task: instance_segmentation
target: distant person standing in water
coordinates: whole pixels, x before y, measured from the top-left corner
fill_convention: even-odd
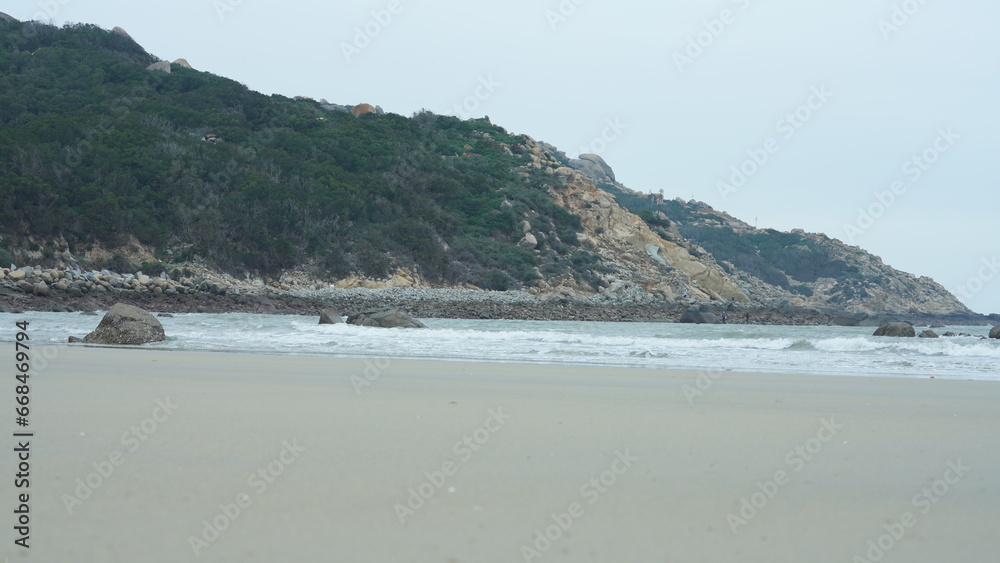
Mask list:
[[[793,319],[793,315],[790,313],[788,316],[788,321],[790,325],[792,325],[794,324]]]
[[[725,312],[723,312],[721,316],[722,323],[725,324],[727,323],[727,313]]]
[[[746,312],[745,317],[745,322],[746,324],[750,324],[750,313],[748,312]]]

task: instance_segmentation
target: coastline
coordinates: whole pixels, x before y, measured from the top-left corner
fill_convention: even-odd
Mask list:
[[[348,314],[369,309],[395,308],[419,318],[541,320],[549,321],[654,322],[677,322],[694,303],[634,302],[609,300],[599,301],[566,297],[542,298],[523,292],[495,292],[491,291],[421,288],[349,289],[318,291],[277,290],[269,288],[258,293],[227,293],[193,292],[189,294],[169,296],[118,291],[91,293],[82,296],[25,294],[5,286],[0,288],[0,310],[8,312],[28,311],[67,312],[105,310],[118,301],[151,311],[170,313],[250,313],[296,315],[318,315],[321,309],[332,308]],[[786,325],[790,313],[796,325],[830,325],[836,315],[818,309],[758,304],[736,306],[723,302],[696,304],[717,315],[727,311],[734,324],[743,324],[743,316],[750,312],[752,324]],[[991,323],[985,316],[912,314],[887,315],[862,326],[877,327],[885,319],[902,319],[924,327],[933,324],[956,325],[987,325]]]
[[[400,360],[372,360],[61,346],[34,381],[37,479],[32,552],[44,560],[159,561],[253,561],[342,559],[356,561],[525,561],[524,546],[539,552],[538,561],[663,561],[777,560],[852,561],[909,513],[914,519],[887,551],[903,561],[987,560],[1000,546],[992,527],[1000,501],[998,440],[1000,387],[988,382],[727,372],[694,397],[685,388],[697,388],[699,372],[592,367]],[[120,449],[125,459],[70,513],[64,497]],[[954,481],[933,503],[917,497],[946,477]],[[226,527],[196,552],[190,538],[203,538],[215,519]],[[557,538],[536,545],[537,535],[559,521],[569,524],[551,533]],[[136,425],[144,438],[133,452],[123,440]],[[957,478],[949,463],[970,468]],[[421,486],[428,498],[409,499]],[[761,505],[747,511],[743,498]],[[143,429],[145,419],[161,421]]]

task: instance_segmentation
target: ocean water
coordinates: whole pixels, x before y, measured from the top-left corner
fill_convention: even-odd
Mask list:
[[[428,330],[381,329],[346,325],[318,325],[318,317],[242,314],[177,314],[172,318],[160,318],[168,338],[165,342],[149,344],[147,348],[346,357],[396,358],[624,366],[642,368],[816,373],[855,376],[933,377],[1000,381],[1000,340],[984,340],[974,337],[929,339],[872,337],[873,327],[729,325],[690,325],[659,323],[624,323],[425,319]],[[102,318],[74,313],[30,313],[19,315],[0,313],[0,341],[13,341],[16,321],[29,320],[32,343],[65,346],[68,335],[82,336],[92,330]],[[940,335],[948,330],[986,336],[989,326],[960,326],[935,329]]]

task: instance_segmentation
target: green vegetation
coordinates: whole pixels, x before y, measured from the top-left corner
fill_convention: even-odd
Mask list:
[[[709,251],[720,263],[725,261],[767,283],[810,297],[813,291],[803,283],[811,283],[822,277],[844,280],[857,276],[858,269],[830,256],[829,252],[809,238],[793,233],[784,233],[770,229],[745,233],[737,232],[716,215],[702,212],[697,207],[674,200],[659,201],[655,197],[623,191],[609,185],[601,185],[603,189],[615,195],[618,202],[644,219],[651,228],[668,227],[656,213],[661,212],[672,222],[677,223],[679,231],[685,238]]]
[[[238,276],[246,271],[267,274],[306,264],[318,275],[385,277],[400,266],[415,269],[431,280],[503,289],[534,280],[536,267],[551,269],[576,252],[579,218],[552,204],[542,173],[524,178],[513,172],[522,162],[518,138],[484,120],[462,120],[422,112],[410,118],[391,114],[356,118],[345,112],[327,111],[314,101],[259,94],[234,81],[174,65],[170,74],[145,70],[155,59],[127,38],[85,24],[57,28],[40,24],[0,23],[0,232],[9,251],[25,248],[27,236],[49,241],[63,237],[77,252],[93,242],[116,248],[133,235],[142,243],[156,247],[160,262],[176,264],[199,257]],[[519,222],[529,215],[539,243],[539,254],[518,248]],[[207,134],[220,137],[222,142],[208,142]]]

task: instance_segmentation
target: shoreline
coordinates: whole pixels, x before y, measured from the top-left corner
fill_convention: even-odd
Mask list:
[[[1000,438],[1000,387],[984,382],[743,373],[718,379],[700,396],[685,395],[699,373],[591,367],[397,360],[374,362],[350,359],[63,347],[33,381],[32,550],[40,560],[137,561],[252,561],[341,559],[355,561],[524,561],[525,546],[542,554],[531,561],[662,561],[665,556],[687,561],[852,561],[909,513],[902,535],[883,542],[894,559],[923,563],[942,560],[985,561],[1000,548],[993,526],[1000,501],[1000,451],[990,446]],[[536,541],[555,521],[565,522],[546,541]],[[933,503],[918,496],[942,481]]]
[[[54,346],[58,348],[86,348],[116,350],[131,350],[141,352],[154,352],[240,355],[283,358],[311,358],[350,361],[375,362],[435,362],[499,366],[523,366],[541,368],[570,368],[628,370],[643,372],[662,372],[669,375],[688,374],[695,370],[688,367],[666,367],[650,365],[614,363],[587,363],[568,361],[542,361],[512,360],[504,361],[473,359],[460,357],[450,358],[407,356],[390,357],[375,355],[357,355],[292,352],[283,353],[271,351],[205,349],[191,349],[139,346],[68,343]],[[972,381],[1000,383],[998,380],[957,375],[911,376],[888,372],[846,373],[831,371],[807,371],[793,368],[777,369],[773,367],[757,370],[738,367],[727,368],[720,370],[712,370],[713,379],[730,374],[847,378],[901,379],[914,380],[932,379],[946,381]],[[703,370],[695,372],[700,376],[709,372]]]
[[[42,296],[20,293],[5,287],[0,289],[0,310],[7,312],[77,312],[103,310],[118,302],[134,305],[147,310],[169,313],[244,313],[302,315],[318,315],[321,309],[332,308],[348,314],[369,309],[395,308],[418,318],[447,318],[462,319],[627,322],[680,322],[682,316],[692,305],[688,303],[620,303],[612,301],[597,303],[566,298],[542,299],[520,292],[495,292],[464,290],[434,289],[335,290],[308,296],[282,291],[253,294],[225,294],[197,293],[169,296],[127,292],[93,293],[81,296],[57,295]],[[737,307],[727,303],[700,304],[704,311],[716,314],[729,313],[732,324],[745,324],[743,317],[749,311],[752,325],[787,325],[789,313],[794,317],[793,325],[832,325],[835,314],[812,309],[744,305]],[[917,326],[943,325],[991,325],[986,316],[909,314],[887,315],[857,325],[875,327],[889,319],[906,320]]]

